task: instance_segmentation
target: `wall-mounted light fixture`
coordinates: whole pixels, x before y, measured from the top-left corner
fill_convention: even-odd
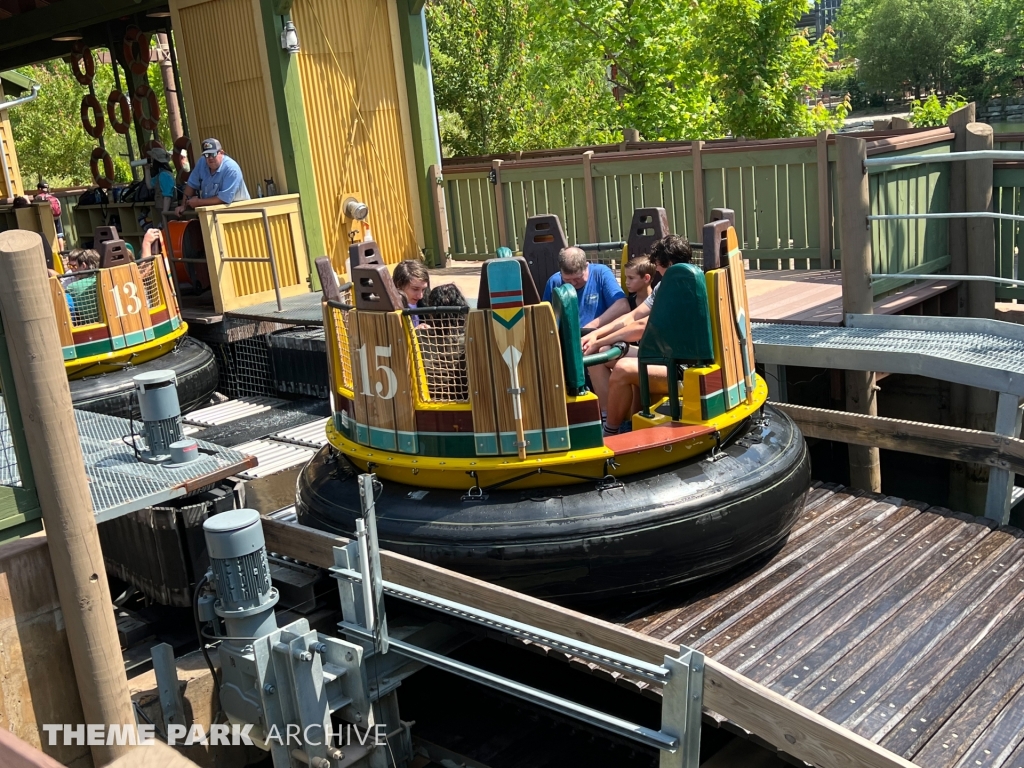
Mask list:
[[[51,38],[52,41],[61,42],[71,42],[78,41],[83,39],[83,35],[79,32],[71,31],[56,35]]]
[[[361,221],[367,218],[369,211],[368,206],[354,197],[347,197],[343,203],[343,211],[347,217],[356,220]]]
[[[157,10],[146,13],[146,16],[150,18],[158,18],[162,19],[171,17],[171,14],[169,10]]]
[[[294,54],[300,51],[300,47],[296,28],[293,22],[289,19],[285,24],[281,34],[281,47],[290,54]]]

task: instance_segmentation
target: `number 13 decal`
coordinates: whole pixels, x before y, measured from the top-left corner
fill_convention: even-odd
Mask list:
[[[386,400],[394,398],[397,392],[398,386],[397,376],[391,367],[377,361],[382,358],[390,360],[392,354],[391,346],[374,346],[374,365],[377,372],[383,372],[387,383],[387,388],[380,380],[375,383],[376,395]],[[359,358],[362,390],[361,394],[373,397],[374,393],[370,387],[370,381],[369,368],[366,344],[362,344],[357,351]]]
[[[138,314],[142,306],[141,298],[137,295],[137,286],[133,283],[126,283],[121,286],[127,300],[127,313],[122,303],[120,294],[116,285],[110,289],[115,306],[116,316],[121,318],[127,314]]]

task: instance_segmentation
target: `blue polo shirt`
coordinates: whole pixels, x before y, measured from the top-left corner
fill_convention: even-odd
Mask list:
[[[200,198],[205,198],[217,197],[225,203],[231,203],[250,199],[250,195],[246,187],[239,164],[225,154],[220,167],[216,173],[211,173],[205,160],[200,156],[186,183],[193,189],[197,191]]]
[[[579,306],[579,321],[581,328],[604,313],[608,308],[618,300],[626,296],[610,268],[601,264],[590,264],[588,278],[582,291],[577,291],[577,298]],[[543,295],[543,301],[550,301],[555,288],[563,284],[561,273],[557,271],[546,283]]]

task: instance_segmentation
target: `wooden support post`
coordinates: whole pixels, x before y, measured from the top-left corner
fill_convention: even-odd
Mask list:
[[[1011,470],[991,467],[989,471],[986,501],[985,516],[1001,525],[1007,525],[1009,521],[1014,474]],[[1016,395],[1008,393],[999,393],[994,432],[1016,439],[1020,435],[1022,423],[1020,400]]]
[[[993,276],[995,268],[994,225],[992,219],[966,219],[967,274]],[[992,211],[993,189],[993,160],[974,160],[965,163],[965,207],[968,212]],[[996,392],[972,387],[967,390],[966,405],[966,428],[991,432],[995,421],[997,408]],[[988,480],[990,471],[982,465],[972,464],[967,467],[965,493],[963,510],[976,515],[986,514],[989,504]],[[970,317],[995,319],[995,284],[991,282],[972,282],[966,285],[966,314]],[[965,151],[989,150],[993,149],[993,128],[982,123],[969,123],[965,129]]]
[[[596,206],[593,183],[592,168],[592,160],[594,153],[591,149],[583,153],[583,164],[585,199],[587,216],[588,234],[588,242],[593,243],[598,243]]]
[[[908,129],[913,127],[909,120],[905,118],[897,116],[894,116],[891,121],[891,128],[895,130],[898,129]]]
[[[27,425],[26,436],[76,677],[87,724],[135,724],[135,718],[129,693],[81,449],[76,433],[74,416],[49,291],[41,242],[36,234],[16,230],[0,233],[0,308],[23,417]],[[129,746],[98,745],[91,748],[94,764],[103,766],[129,751]]]
[[[450,237],[446,206],[446,200],[441,169],[440,165],[432,164],[428,170],[428,186],[433,204],[435,223],[438,234],[442,257],[450,252]]]
[[[831,192],[827,141],[830,133],[827,129],[818,133],[816,137],[817,149],[818,210],[819,216],[819,247],[820,269],[834,269],[835,265],[832,256],[832,241]]]
[[[949,252],[951,256],[950,274],[967,274],[966,220],[953,218],[949,223]],[[975,121],[976,108],[974,102],[951,113],[946,123],[954,133],[953,152],[963,152],[966,148],[967,125]],[[954,509],[966,509],[968,464],[955,461],[951,466],[949,484],[949,506]],[[962,162],[951,163],[949,207],[950,212],[966,212],[966,164]],[[952,426],[967,427],[967,386],[954,383],[950,385],[950,422]],[[967,302],[967,284],[961,284],[956,290],[957,304],[956,313],[961,316],[965,315]]]
[[[873,314],[873,297],[871,285],[872,261],[870,223],[867,217],[870,212],[869,184],[865,165],[866,155],[866,142],[861,139],[838,135],[836,139],[839,204],[838,208],[842,256],[843,314]],[[849,450],[850,476],[851,485],[871,492],[881,492],[879,453],[878,448],[850,445]],[[846,371],[846,406],[849,411],[875,416],[877,412],[875,372]]]
[[[704,225],[707,221],[705,217],[705,202],[701,152],[705,141],[692,141],[691,150],[694,184],[694,207],[696,223],[695,232],[699,239]]]
[[[507,224],[505,218],[505,211],[503,190],[501,178],[501,166],[503,161],[499,159],[492,160],[492,170],[494,174],[495,181],[494,185],[494,203],[498,234],[499,246],[510,247],[507,232]]]

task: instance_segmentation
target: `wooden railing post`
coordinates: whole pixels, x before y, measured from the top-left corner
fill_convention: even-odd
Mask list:
[[[819,250],[820,268],[825,269],[834,269],[835,265],[832,256],[832,250],[831,189],[829,170],[828,149],[827,141],[830,134],[829,130],[825,129],[816,135],[817,150],[818,209],[819,219]]]
[[[507,232],[507,224],[505,220],[505,213],[503,189],[501,178],[501,166],[503,161],[499,159],[492,160],[492,169],[494,176],[494,201],[499,242],[499,246],[510,247]]]
[[[967,274],[993,276],[995,268],[995,250],[994,227],[991,219],[966,219]],[[968,212],[988,212],[992,210],[993,190],[993,160],[973,160],[965,163],[965,207]],[[996,419],[998,398],[996,392],[972,387],[967,390],[965,427],[992,432]],[[988,503],[990,472],[984,465],[970,464],[967,468],[967,478],[964,511],[978,515],[985,514]],[[995,319],[995,284],[991,282],[973,281],[966,285],[966,314],[970,317]],[[993,129],[990,125],[974,122],[965,127],[965,151],[991,150],[993,146]]]
[[[92,504],[82,451],[79,442],[44,263],[40,239],[37,234],[16,230],[0,233],[0,309],[21,409],[27,426],[26,437],[76,678],[87,724],[135,725],[134,716]],[[130,746],[96,745],[91,750],[95,765],[105,765],[130,750]]]
[[[446,199],[440,165],[432,164],[428,170],[428,184],[433,204],[433,209],[441,250],[439,256],[443,257],[451,252],[450,237],[446,207]]]
[[[592,160],[594,153],[591,149],[582,154],[583,162],[585,201],[587,215],[588,235],[588,242],[593,243],[598,243],[596,209],[592,171]]]
[[[839,193],[838,213],[842,248],[842,274],[844,322],[846,314],[873,314],[873,295],[871,285],[872,263],[870,223],[867,217],[870,212],[869,186],[865,163],[866,157],[866,141],[837,134],[837,169]],[[850,445],[849,458],[851,486],[878,493],[881,489],[879,454],[878,448]],[[873,416],[877,415],[876,381],[875,372],[846,371],[846,410]]]
[[[951,257],[950,274],[967,274],[966,220],[953,218],[949,223],[948,235],[949,251]],[[953,152],[963,152],[966,148],[967,125],[975,121],[976,108],[973,102],[951,113],[946,123],[954,133]],[[966,164],[962,162],[951,163],[949,189],[949,211],[954,212],[966,212]],[[970,470],[968,463],[954,462],[951,466],[949,491],[951,509],[967,509],[967,477]],[[967,427],[967,387],[953,382],[950,386],[950,422],[952,426]],[[962,283],[956,290],[958,315],[965,316],[967,301],[967,287]]]
[[[708,222],[705,217],[705,203],[701,153],[705,141],[693,141],[691,145],[691,152],[694,182],[694,204],[697,236],[700,237],[704,224]]]

